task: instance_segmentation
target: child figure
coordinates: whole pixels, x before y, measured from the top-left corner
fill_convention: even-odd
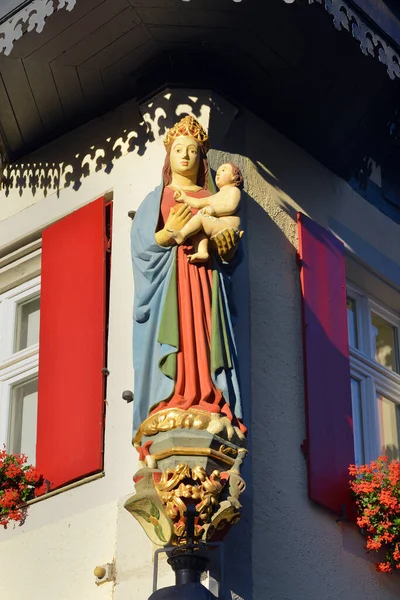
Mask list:
[[[189,196],[182,190],[177,191],[174,197],[177,202],[183,202],[194,208],[200,209],[180,231],[169,230],[178,245],[182,244],[188,237],[196,235],[193,241],[196,251],[187,257],[190,263],[205,262],[209,259],[208,245],[210,239],[225,229],[233,228],[239,236],[240,219],[237,213],[241,197],[240,189],[243,184],[243,177],[238,167],[230,162],[219,166],[216,175],[216,184],[219,190],[215,195],[199,199]]]

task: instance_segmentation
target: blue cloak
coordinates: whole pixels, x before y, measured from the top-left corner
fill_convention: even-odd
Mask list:
[[[162,184],[146,196],[133,219],[131,233],[131,247],[134,278],[133,347],[133,357],[135,381],[134,398],[133,436],[135,435],[140,425],[160,402],[166,400],[172,396],[175,384],[175,357],[179,347],[178,310],[176,282],[176,247],[161,247],[155,241],[155,234],[159,219],[161,199],[163,188]],[[212,380],[237,418],[242,419],[242,411],[238,379],[236,348],[233,333],[231,315],[227,294],[231,274],[237,260],[228,265],[215,258],[212,265],[213,275],[212,295],[210,368]],[[171,332],[171,321],[176,324],[173,334],[163,335],[164,325],[167,318]],[[168,297],[168,315],[163,311]],[[216,335],[222,338],[217,340]]]

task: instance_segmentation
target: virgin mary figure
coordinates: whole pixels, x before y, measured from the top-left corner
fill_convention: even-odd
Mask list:
[[[239,238],[233,230],[226,230],[214,240],[214,251],[208,263],[190,263],[186,257],[194,251],[191,239],[177,247],[170,231],[180,230],[197,211],[185,204],[177,204],[173,196],[177,190],[183,190],[190,196],[200,198],[211,195],[209,188],[209,170],[206,154],[208,143],[207,133],[194,117],[186,117],[167,132],[165,140],[166,156],[162,174],[162,184],[149,194],[140,205],[132,224],[131,243],[135,287],[133,349],[135,378],[134,399],[134,435],[144,420],[155,412],[170,408],[178,408],[187,411],[193,408],[226,417],[244,433],[237,366],[237,355],[227,294],[231,273],[238,258],[234,255]]]

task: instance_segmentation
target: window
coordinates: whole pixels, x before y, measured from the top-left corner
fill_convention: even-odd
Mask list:
[[[400,457],[399,451],[400,369],[399,339],[400,325],[400,317],[355,286],[349,284],[347,294],[348,334],[350,351],[351,385],[355,447],[355,460],[359,464],[376,459],[379,454],[384,453],[392,460]]]
[[[38,395],[39,326],[40,320],[40,277],[36,277],[0,295],[0,445],[5,444],[9,451],[15,453],[23,453],[27,455],[29,463],[36,464],[36,439]]]
[[[50,483],[52,490],[103,470],[103,434],[104,426],[108,292],[110,264],[111,203],[104,198],[99,198],[48,227],[42,233],[42,239],[0,259],[0,444],[5,443],[9,452],[24,453]]]

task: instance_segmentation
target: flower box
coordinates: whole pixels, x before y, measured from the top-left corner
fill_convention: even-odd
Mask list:
[[[352,477],[350,487],[356,501],[358,515],[357,523],[367,538],[366,545],[366,551],[385,551],[385,560],[376,563],[377,572],[391,573],[395,569],[400,569],[400,464],[398,460],[389,461],[388,457],[380,456],[376,461],[360,466],[350,465],[349,472]]]
[[[44,480],[42,475],[38,472],[34,466],[27,464],[27,456],[22,455],[8,454],[5,448],[0,451],[0,524],[5,528],[12,521],[22,524],[26,517],[27,509],[26,502],[31,499],[47,491],[47,484]]]

